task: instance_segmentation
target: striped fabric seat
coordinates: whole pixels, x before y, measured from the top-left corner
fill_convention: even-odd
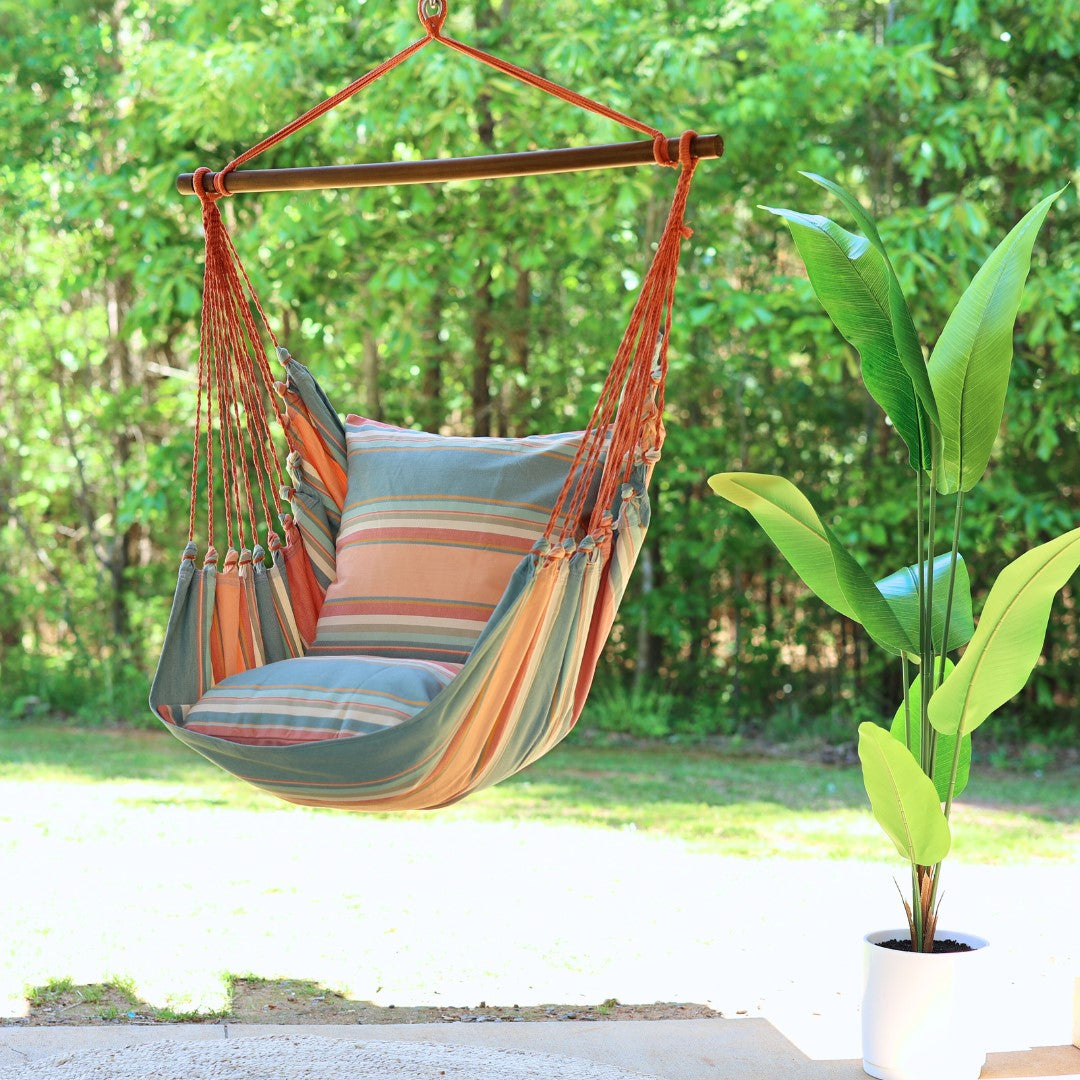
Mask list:
[[[229,677],[212,688],[188,711],[186,729],[238,743],[267,746],[282,746],[369,734],[396,726],[429,704],[460,670],[459,664],[420,660],[355,656],[340,658],[301,657],[269,664]]]
[[[419,658],[459,663],[465,661],[523,557],[542,534],[582,439],[582,432],[512,438],[474,438],[439,436],[349,416],[346,425],[348,465],[347,492],[337,543],[336,580],[330,583],[310,655],[372,655]]]

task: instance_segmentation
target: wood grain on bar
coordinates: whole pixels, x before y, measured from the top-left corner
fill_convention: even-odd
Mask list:
[[[229,193],[307,190],[447,182],[625,167],[655,163],[652,140],[642,140],[612,144],[460,158],[442,158],[413,161],[253,170],[234,170],[228,174],[225,185]],[[691,153],[700,158],[715,158],[723,155],[723,139],[718,135],[699,135],[692,140]],[[184,195],[194,195],[193,173],[183,173],[177,179],[177,190]],[[668,139],[668,154],[673,159],[677,158],[679,139]],[[203,179],[206,189],[211,190],[215,173],[210,173]]]

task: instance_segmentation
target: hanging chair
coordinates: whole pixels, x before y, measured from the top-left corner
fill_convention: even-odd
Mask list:
[[[445,1],[419,0],[423,37],[214,173],[205,168],[179,178],[177,187],[201,200],[205,239],[204,289],[188,539],[149,704],[177,738],[229,772],[291,803],[362,810],[441,807],[514,774],[554,747],[575,725],[649,522],[648,482],[661,449],[667,351],[687,195],[698,158],[722,153],[720,137],[686,132],[678,139],[443,34]],[[514,439],[444,437],[350,416],[344,424],[309,370],[279,345],[218,211],[221,198],[242,191],[402,183],[625,165],[647,160],[679,169],[670,215],[586,430]],[[646,134],[645,142],[461,159],[283,170],[239,170],[239,166],[306,125],[431,43],[439,43],[523,82]],[[196,491],[205,490],[207,550],[198,566]],[[271,436],[271,415],[288,450],[283,472]],[[215,501],[224,505],[225,555],[219,556]],[[259,516],[265,520],[265,545],[259,545]]]

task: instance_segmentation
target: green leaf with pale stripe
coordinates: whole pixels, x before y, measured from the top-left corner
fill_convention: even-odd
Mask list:
[[[1041,653],[1053,598],[1080,566],[1080,527],[1023,554],[1003,570],[989,593],[973,637],[958,664],[930,699],[928,716],[935,729],[945,734],[968,734],[980,725],[991,713],[1023,688]]]
[[[829,527],[822,522],[810,503],[794,484],[782,477],[752,473],[733,472],[717,474],[709,478],[709,484],[718,495],[749,511],[809,588],[834,609],[863,625],[878,644],[893,654],[918,651],[917,639],[912,640],[868,574],[843,546]]]
[[[1013,327],[1029,269],[1032,247],[1050,207],[1064,189],[1045,198],[1024,216],[981,267],[951,314],[932,353],[927,370],[939,412],[940,464],[938,487],[942,493],[971,490],[984,473],[1001,423],[1013,352]]]
[[[765,206],[765,210],[782,218],[788,226],[820,303],[845,339],[860,352],[862,379],[869,393],[890,418],[909,449],[909,462],[914,469],[930,469],[932,454],[930,427],[911,379],[899,359],[890,316],[890,280],[887,260],[865,237],[848,232],[828,218]]]
[[[883,259],[888,273],[888,297],[889,313],[898,359],[910,379],[920,405],[934,425],[938,423],[938,412],[927,371],[926,363],[913,320],[901,287],[874,221],[858,201],[839,184],[813,173],[803,172],[804,176],[837,196],[849,211],[864,234]]]
[[[872,722],[864,722],[859,727],[858,753],[862,764],[863,778],[874,816],[902,856],[915,865],[934,866],[947,855],[950,845],[950,830],[933,783],[924,773],[911,753],[887,731]]]
[[[919,641],[919,601],[918,564],[913,564],[875,582],[909,636],[914,641]],[[953,600],[949,624],[949,643],[946,652],[959,648],[970,640],[974,629],[969,575],[963,557],[958,553]],[[951,552],[938,557],[933,564],[932,611],[932,631],[935,652],[940,653],[948,595],[948,581]]]
[[[893,737],[905,745],[916,761],[921,761],[922,732],[919,717],[922,687],[922,672],[913,681],[908,691],[908,710],[902,701],[893,719],[890,731]],[[944,802],[947,798],[957,740],[955,735],[937,734],[932,779],[940,801]],[[969,777],[972,749],[971,735],[966,735],[960,742],[956,784],[953,795],[958,796],[966,788]],[[945,665],[946,678],[955,665],[946,658]],[[939,669],[940,658],[934,658],[934,679]]]

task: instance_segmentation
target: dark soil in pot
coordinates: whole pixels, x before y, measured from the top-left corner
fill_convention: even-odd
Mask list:
[[[935,939],[932,950],[933,954],[941,954],[974,951],[970,945],[951,939]],[[876,943],[879,947],[904,952],[913,952],[911,940],[906,938],[904,939],[893,939]]]

